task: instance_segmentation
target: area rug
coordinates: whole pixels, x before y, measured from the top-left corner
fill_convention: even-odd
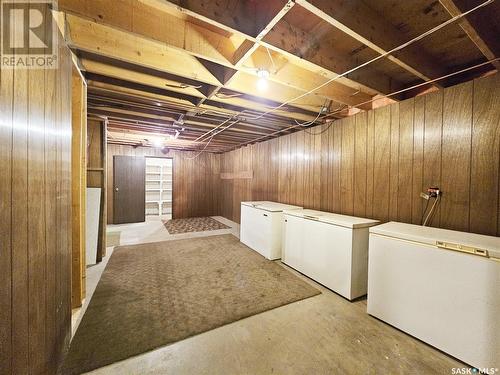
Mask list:
[[[230,228],[230,227],[210,217],[197,217],[193,218],[173,219],[164,222],[167,230],[170,234],[176,234],[192,232],[198,232],[216,230],[222,229],[226,229]]]
[[[112,255],[74,337],[62,368],[61,374],[80,374],[160,347],[264,311],[319,294],[319,291],[279,265],[266,259],[239,242],[233,235],[218,235],[199,238],[116,247]]]

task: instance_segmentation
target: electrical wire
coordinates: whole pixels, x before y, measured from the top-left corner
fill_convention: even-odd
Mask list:
[[[440,193],[435,199],[435,200],[428,215],[427,216],[422,225],[425,226],[432,220],[432,215],[433,217],[434,210],[440,200]]]
[[[272,64],[275,75],[277,71],[276,66],[274,62],[274,60],[270,52],[268,47],[265,47],[267,51],[267,52]]]
[[[426,213],[428,209],[430,198],[428,199],[426,199],[426,204],[424,209],[422,213],[421,219],[421,223],[423,226],[424,220],[425,215],[426,217]]]
[[[305,122],[301,123],[296,120],[294,120],[296,124],[302,127],[307,127],[314,123],[318,120],[322,113],[324,108],[325,108],[328,101],[328,99],[326,99],[324,104],[321,107],[316,118],[310,121]]]
[[[214,133],[210,138],[202,150],[197,154],[193,157],[186,157],[185,159],[189,160],[193,160],[200,156],[206,149],[211,142],[214,138],[217,135],[228,128],[229,127],[240,121],[240,119],[236,119],[233,123],[229,124],[226,128],[223,129],[218,132]]]

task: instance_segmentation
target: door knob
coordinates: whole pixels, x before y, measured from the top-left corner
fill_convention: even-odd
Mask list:
[[[115,191],[118,192],[119,190],[119,188],[117,187],[115,187]]]

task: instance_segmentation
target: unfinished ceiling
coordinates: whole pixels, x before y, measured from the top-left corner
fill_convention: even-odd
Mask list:
[[[500,3],[489,0],[417,0],[406,2],[391,0],[366,1],[324,0],[224,0],[210,1],[188,0],[59,0],[59,9],[64,17],[64,33],[88,82],[88,114],[108,117],[108,142],[135,145],[151,145],[160,138],[168,147],[213,152],[222,152],[298,130],[301,124],[308,126],[376,107],[384,101],[374,100],[389,95],[392,100],[400,100],[432,88],[449,86],[499,68]],[[422,38],[422,34],[475,7],[474,11]],[[414,38],[420,39],[400,50],[391,51]],[[430,81],[428,85],[415,86]]]

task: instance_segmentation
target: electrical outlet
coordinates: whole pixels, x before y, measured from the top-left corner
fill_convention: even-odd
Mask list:
[[[440,189],[437,187],[429,187],[427,190],[427,195],[431,196],[429,197],[434,197],[434,198],[438,197],[441,193]]]

